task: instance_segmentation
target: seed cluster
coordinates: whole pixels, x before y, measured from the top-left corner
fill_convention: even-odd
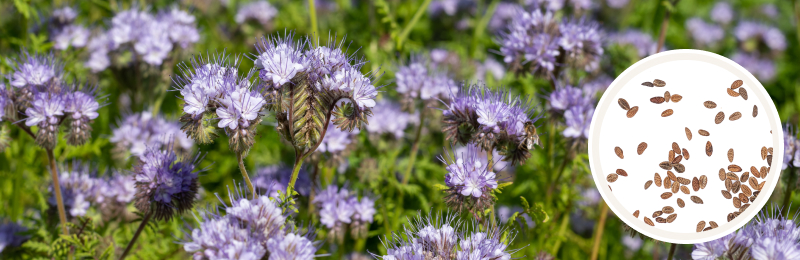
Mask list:
[[[648,225],[667,224],[672,223],[677,219],[678,211],[687,207],[704,207],[704,199],[700,196],[712,196],[707,192],[703,192],[708,185],[709,179],[705,174],[693,174],[683,163],[690,158],[689,151],[677,142],[672,142],[671,147],[667,152],[667,159],[657,164],[660,170],[654,174],[652,179],[644,182],[644,190],[649,190],[654,184],[657,190],[664,189],[658,192],[660,198],[667,204],[662,208],[644,216],[643,221]],[[727,215],[728,223],[745,211],[757,197],[764,186],[766,176],[770,169],[773,154],[771,147],[763,146],[760,152],[762,161],[767,161],[764,166],[750,166],[749,171],[741,166],[737,165],[734,148],[729,148],[726,154],[729,164],[719,169],[719,178],[725,185],[725,189],[721,191],[722,196],[731,202],[735,209]],[[666,91],[663,96],[656,96],[649,99],[652,104],[660,105],[681,102],[683,96]],[[726,91],[730,97],[740,97],[748,101],[748,95],[742,80],[735,80]],[[710,137],[710,132],[704,129],[697,129],[696,132],[705,143],[705,152],[708,157],[712,156],[714,151],[712,142],[705,137]],[[638,106],[631,107],[626,99],[619,98],[618,103],[627,113],[627,118],[632,118],[638,111]],[[701,232],[710,230],[718,227],[717,222],[702,220],[697,223],[696,231]],[[620,176],[627,177],[628,173],[622,169],[617,169],[615,173],[611,173],[606,177],[609,183],[616,182]],[[647,87],[666,87],[666,81],[656,79],[651,82],[641,83]],[[720,110],[716,113],[714,124],[722,124],[726,119],[726,112]],[[738,111],[730,111],[727,120],[734,121],[742,119],[742,113]],[[648,147],[648,142],[640,142],[636,148],[637,155],[642,155]],[[685,126],[684,131],[687,142],[694,140],[693,130]],[[709,100],[702,103],[706,109],[716,109],[719,105],[713,101]],[[671,108],[661,111],[661,117],[667,117],[672,115],[676,112]],[[622,148],[617,145],[614,152],[620,159],[624,159]],[[754,119],[758,114],[758,107],[754,105],[752,112]],[[633,214],[638,219],[641,210],[636,210]],[[673,199],[676,204],[670,204]]]

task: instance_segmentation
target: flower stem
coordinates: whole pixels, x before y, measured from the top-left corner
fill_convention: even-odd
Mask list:
[[[243,153],[241,152],[237,153],[237,157],[240,171],[248,187],[249,191],[255,194],[255,190],[253,185],[246,170],[243,160]]]
[[[419,124],[415,132],[415,138],[413,142],[409,157],[409,164],[406,169],[403,176],[402,184],[404,185],[408,184],[412,170],[416,160],[417,154],[419,148],[419,144],[421,137],[421,131],[423,127],[424,123],[425,116],[425,112],[424,108],[420,113]]]
[[[786,213],[787,214],[787,216],[790,211],[790,206],[792,198],[793,190],[793,189],[796,185],[795,181],[796,177],[796,173],[793,166],[789,166],[788,169],[789,180],[786,183],[784,198],[782,207],[781,208],[782,213]]]
[[[487,151],[487,166],[486,170],[489,171],[493,171],[494,162],[493,159],[493,155],[494,147],[493,145],[489,151]],[[492,228],[496,228],[498,226],[497,223],[495,213],[495,206],[493,202],[490,208],[490,219],[492,226]]]
[[[311,33],[314,38],[319,37],[317,34],[318,32],[317,17],[315,4],[315,0],[308,0],[309,10],[309,12],[311,27],[312,32]],[[317,41],[313,41],[311,42],[315,42]]]
[[[668,28],[669,21],[671,14],[671,9],[680,1],[678,0],[672,0],[674,1],[670,1],[671,7],[667,7],[665,11],[664,20],[663,18],[661,28],[660,30],[658,43],[656,53],[660,52],[662,49],[664,45],[666,34],[666,32]]]
[[[667,259],[668,260],[672,260],[676,251],[677,244],[671,244],[669,252]]]
[[[54,192],[56,196],[57,206],[60,222],[62,229],[62,233],[65,235],[69,235],[68,229],[66,224],[67,222],[64,204],[57,170],[55,160],[52,149],[46,149],[49,162],[50,166],[50,170],[53,181],[54,188]]]
[[[299,155],[297,156],[300,156],[296,158],[291,178],[289,185],[287,187],[286,194],[287,198],[291,198],[292,194],[296,181],[297,181],[300,169],[305,158],[305,156]]]
[[[546,196],[548,201],[554,191],[555,187],[559,182],[562,177],[565,170],[566,164],[571,160],[572,154],[573,151],[576,146],[577,142],[574,142],[572,146],[570,146],[565,155],[564,159],[559,167],[559,169],[555,180],[549,186]]]
[[[401,50],[404,42],[411,30],[419,20],[421,17],[428,9],[429,4],[433,1],[430,0],[425,0],[419,7],[414,15],[407,25],[404,27],[397,40],[397,50]]]
[[[121,260],[125,258],[132,248],[139,236],[146,226],[148,222],[153,214],[153,210],[149,210],[145,215],[143,219],[131,240],[128,244],[125,250],[122,254],[119,259]]]
[[[598,255],[601,241],[604,230],[607,217],[608,213],[608,207],[605,202],[601,200],[600,205],[601,207],[600,218],[598,222],[596,231],[594,235],[592,251],[591,255],[591,259],[594,260],[598,259]]]

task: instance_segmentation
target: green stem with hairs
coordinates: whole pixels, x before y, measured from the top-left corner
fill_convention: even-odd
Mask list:
[[[487,166],[486,170],[489,171],[493,171],[494,162],[493,160],[493,156],[494,146],[492,146],[490,150],[487,151]],[[496,228],[498,226],[497,223],[495,213],[495,206],[493,202],[490,208],[490,219],[492,226],[492,228]]]
[[[423,4],[419,6],[418,10],[416,12],[409,23],[405,26],[403,30],[398,37],[397,42],[397,50],[401,50],[404,42],[411,30],[419,20],[423,14],[427,11],[428,7],[432,0],[424,0]]]
[[[675,244],[671,244],[667,260],[672,260],[676,251],[677,245]]]
[[[318,33],[317,15],[316,14],[315,0],[308,0],[309,10],[309,12],[312,34],[314,38],[318,37],[317,33]],[[311,41],[316,45],[317,41]]]
[[[416,159],[419,148],[419,144],[421,137],[421,132],[424,124],[425,116],[425,112],[424,108],[420,113],[419,122],[418,126],[415,132],[415,137],[411,149],[409,157],[409,164],[406,169],[403,176],[402,184],[405,185],[409,183],[410,175],[413,169]]]
[[[304,159],[306,158],[307,154],[306,155],[298,154],[295,161],[293,170],[290,182],[288,186],[287,187],[286,194],[287,198],[291,198],[294,187],[296,182],[298,178],[299,172],[301,168]]]
[[[237,157],[240,171],[243,177],[243,178],[247,185],[249,190],[253,194],[255,194],[255,190],[253,185],[246,170],[243,160],[243,156],[244,157],[242,152],[238,153],[237,152]]]
[[[598,222],[596,231],[594,235],[592,251],[591,256],[591,260],[597,260],[601,241],[604,230],[607,217],[608,213],[608,206],[605,202],[601,200],[600,204],[601,207],[600,218]]]
[[[789,166],[787,172],[789,176],[788,182],[786,182],[785,192],[783,202],[781,209],[782,213],[786,213],[786,214],[790,213],[790,207],[792,199],[793,190],[796,185],[796,174],[795,170],[793,166]]]
[[[149,210],[145,215],[143,219],[131,240],[128,244],[125,250],[120,257],[119,260],[124,260],[127,255],[130,251],[138,238],[146,226],[153,214],[153,210]]]
[[[54,191],[56,198],[58,212],[63,235],[69,235],[67,227],[67,221],[60,184],[57,170],[55,160],[52,149],[46,149],[50,167],[51,176],[53,180]]]

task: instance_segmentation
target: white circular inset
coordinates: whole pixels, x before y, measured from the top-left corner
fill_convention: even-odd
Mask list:
[[[778,182],[783,160],[783,133],[776,107],[766,91],[754,76],[733,61],[713,53],[696,50],[672,50],[653,55],[634,64],[613,81],[600,100],[593,116],[588,143],[590,167],[599,191],[611,210],[623,221],[640,233],[661,241],[684,244],[705,242],[716,239],[735,231],[754,217],[766,203]],[[762,147],[772,148],[771,167],[765,177],[761,176],[761,167],[769,167],[768,160],[762,158]],[[677,192],[673,192],[672,185],[666,189],[663,184],[670,174],[685,184],[678,184]],[[730,180],[730,189],[720,178],[720,168],[735,175],[736,181]],[[632,117],[619,103],[620,98],[626,100],[629,107],[639,109]],[[693,180],[698,182],[704,174],[707,180],[706,187],[695,191]],[[658,103],[667,91],[682,98]],[[653,82],[657,79],[664,81],[666,86],[643,87],[643,82]],[[739,211],[736,205],[751,205],[729,222],[729,215]],[[697,233],[698,224],[704,220],[703,229],[707,229],[712,221],[719,227]],[[673,142],[680,146],[674,156],[683,158],[670,160]],[[672,207],[675,213],[656,216],[666,206]],[[637,151],[642,141],[648,145],[641,155]],[[737,80],[743,80],[741,87],[733,89],[732,83]],[[725,115],[718,125],[715,120],[720,111]],[[703,104],[711,100],[717,105],[711,109]],[[693,202],[692,196],[700,197],[702,204]],[[709,156],[706,148],[709,141],[713,150]],[[615,174],[619,168],[624,170],[627,176]],[[622,159],[617,155],[615,147],[622,149]],[[660,176],[663,183],[655,184],[656,174]],[[678,214],[668,223],[664,222],[672,214]],[[736,112],[740,112],[741,118],[730,118]],[[679,207],[678,199],[682,199],[686,206]],[[729,161],[729,149],[732,149],[733,161]],[[758,112],[754,118],[752,110],[755,105]],[[739,94],[742,87],[748,99]],[[707,131],[709,135],[700,135],[700,129]],[[751,167],[758,169],[758,174],[751,173]],[[691,135],[691,141],[685,132],[687,127]],[[759,186],[759,194],[751,201]],[[732,198],[723,194],[727,189]],[[663,199],[661,195],[669,193],[668,198]],[[646,224],[647,217],[654,225]],[[672,109],[671,115],[665,111]],[[638,217],[633,215],[638,210]]]

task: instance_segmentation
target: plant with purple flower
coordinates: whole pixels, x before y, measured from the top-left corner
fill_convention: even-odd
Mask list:
[[[20,246],[29,239],[29,236],[21,234],[29,229],[18,223],[9,221],[4,219],[0,221],[0,254],[7,248],[16,247]]]
[[[95,201],[98,182],[95,170],[91,169],[89,164],[85,164],[78,162],[74,162],[71,170],[62,170],[60,173],[59,181],[66,211],[69,217],[85,216],[91,204]],[[57,199],[55,195],[47,199],[49,204],[52,208],[57,206]],[[51,209],[55,212],[55,208]]]
[[[402,110],[401,105],[385,99],[377,102],[377,104],[373,111],[375,120],[366,126],[366,130],[370,133],[379,135],[388,134],[392,136],[396,139],[402,139],[405,134],[405,129],[411,124],[418,123],[418,117],[415,115],[407,113]]]
[[[398,66],[395,76],[396,89],[402,96],[403,109],[414,112],[417,108],[416,100],[431,101],[439,99],[445,99],[450,92],[458,92],[457,86],[437,64],[431,60],[432,53],[428,55],[416,55],[412,56],[408,64]]]
[[[713,7],[710,13],[711,19],[715,22],[725,25],[729,24],[733,19],[734,11],[729,2],[723,1],[718,1]]]
[[[563,132],[564,137],[570,138],[581,139],[588,139],[590,127],[591,122],[594,111],[594,107],[584,106],[571,106],[568,110],[564,112],[564,116],[567,128]]]
[[[316,151],[322,153],[328,153],[337,155],[344,151],[354,140],[355,136],[360,132],[358,129],[353,130],[352,132],[344,131],[338,128],[333,125],[329,125],[325,136]]]
[[[736,232],[715,240],[694,245],[692,255],[693,259],[716,259],[720,258],[733,259],[749,259],[764,260],[769,259],[784,260],[800,258],[800,228],[796,222],[797,216],[784,216],[778,208],[774,207],[770,209],[765,209],[754,219]]]
[[[330,230],[329,237],[332,241],[343,241],[349,226],[352,236],[359,238],[366,237],[368,225],[373,222],[373,216],[376,212],[374,206],[374,200],[364,195],[360,200],[357,195],[351,195],[349,191],[345,188],[339,188],[334,185],[329,185],[326,189],[319,191],[313,201],[316,206],[320,208],[320,221],[324,226]]]
[[[489,162],[478,157],[481,148],[469,145],[465,153],[444,156],[440,156],[439,160],[446,165],[447,173],[445,177],[445,183],[447,196],[444,201],[451,207],[457,211],[467,211],[474,215],[476,219],[481,219],[484,210],[492,207],[495,201],[494,192],[499,186],[498,182],[500,181],[493,170],[492,165],[493,161]]]
[[[599,61],[604,52],[602,45],[602,32],[597,22],[591,21],[584,18],[577,20],[564,20],[559,27],[561,35],[558,42],[562,49],[566,52],[567,62],[578,68],[582,68],[587,71],[595,71],[599,66]]]
[[[767,58],[762,58],[758,55],[749,53],[741,52],[735,52],[730,58],[735,62],[745,68],[759,79],[763,81],[770,81],[774,79],[777,73],[775,61]]]
[[[33,87],[47,87],[59,81],[63,76],[63,72],[64,64],[57,60],[52,54],[40,55],[24,52],[17,60],[10,78],[10,84],[19,91],[27,89],[31,92]]]
[[[281,165],[270,165],[272,166],[259,167],[252,181],[256,189],[260,192],[267,192],[267,195],[274,198],[278,198],[278,192],[286,190],[286,188],[290,181],[292,176],[292,168]],[[311,186],[311,182],[310,178],[305,170],[301,169],[299,173],[295,188],[298,193],[306,197],[309,194]]]
[[[699,46],[715,46],[718,42],[722,40],[725,34],[723,28],[718,25],[707,23],[700,18],[694,17],[686,21],[686,27],[689,32],[694,40],[695,44]]]
[[[126,219],[130,218],[129,213],[127,211],[127,206],[134,198],[136,194],[135,180],[132,175],[124,175],[121,173],[115,171],[112,176],[97,179],[95,187],[96,194],[95,197],[95,202],[100,206],[98,207],[105,219],[112,219],[118,217],[122,217]]]
[[[494,91],[483,85],[463,85],[461,90],[457,93],[451,93],[450,100],[443,111],[443,131],[449,141],[464,145],[473,142],[479,145],[485,151],[497,149],[502,156],[513,165],[524,162],[530,155],[530,151],[539,141],[536,131],[535,122],[543,116],[536,114],[537,109],[532,104],[529,98],[516,97],[511,95],[504,89]]]
[[[787,43],[784,34],[777,28],[762,23],[758,23],[750,21],[741,21],[734,29],[734,34],[741,43],[744,50],[751,52],[759,51],[761,43],[770,50],[775,51],[782,51],[786,49]]]
[[[642,58],[656,53],[657,44],[650,35],[640,31],[631,29],[625,31],[612,34],[609,38],[609,43],[618,45],[623,46],[629,46],[634,48],[639,58]]]
[[[148,147],[155,147],[161,149],[168,148],[171,143],[175,143],[174,148],[179,155],[187,154],[193,147],[194,141],[181,131],[181,125],[177,122],[167,120],[160,115],[154,115],[149,111],[126,115],[117,125],[117,127],[112,129],[112,134],[109,140],[116,145],[114,149],[114,154],[124,155],[117,159],[123,161],[129,154],[140,158],[143,157]]]
[[[272,24],[270,23],[275,17],[278,13],[278,10],[274,7],[266,0],[259,0],[243,4],[238,10],[235,16],[235,21],[239,24],[244,23],[249,20],[253,20],[257,22],[261,25],[267,27]]]

